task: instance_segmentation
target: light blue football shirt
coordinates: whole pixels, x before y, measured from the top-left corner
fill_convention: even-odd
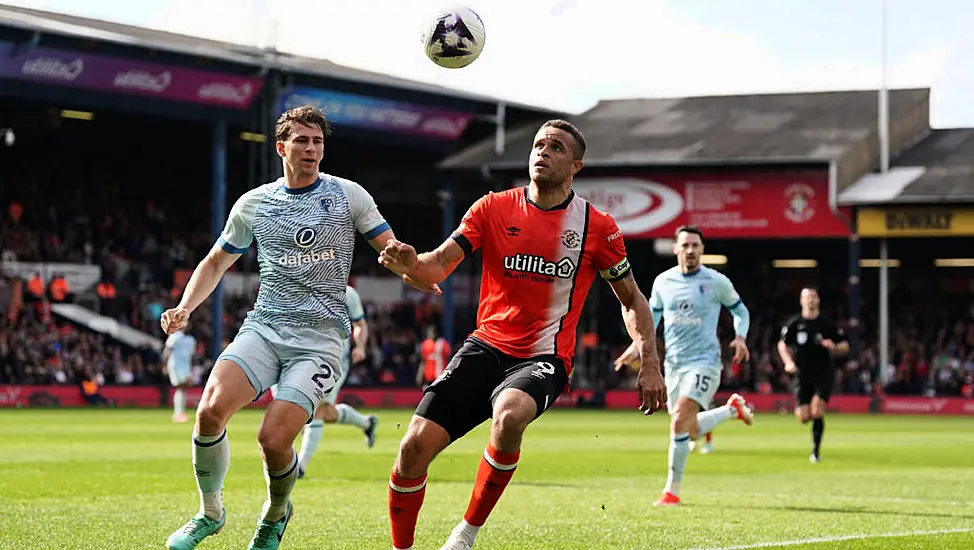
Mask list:
[[[359,321],[365,318],[365,314],[360,295],[357,290],[350,286],[346,287],[346,300],[350,321],[353,322]],[[351,366],[351,360],[352,338],[350,332],[345,344],[345,348],[343,354],[343,366],[346,374]]]
[[[749,315],[731,281],[723,274],[705,266],[689,274],[683,274],[678,265],[656,276],[649,301],[654,315],[654,320],[657,326],[661,317],[664,323],[665,365],[669,370],[690,366],[712,366],[717,369],[722,368],[720,343],[716,335],[721,307],[727,307],[735,315],[735,329],[740,336],[746,336],[749,322]]]
[[[370,194],[357,183],[322,173],[313,185],[299,189],[290,189],[284,186],[283,178],[248,191],[235,203],[218,243],[229,253],[244,253],[253,242],[257,245],[260,287],[254,309],[249,313],[254,319],[270,326],[317,327],[335,322],[349,335],[351,331],[346,295],[357,231],[369,240],[390,229]]]
[[[188,372],[191,366],[192,358],[195,352],[196,342],[194,337],[180,330],[170,335],[167,339],[165,346],[170,352],[167,364],[167,369],[175,369],[179,372]]]

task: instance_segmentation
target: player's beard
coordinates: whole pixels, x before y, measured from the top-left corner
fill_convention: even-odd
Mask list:
[[[544,191],[546,192],[555,190],[561,187],[566,178],[563,175],[553,172],[549,169],[542,173],[534,173],[532,179],[533,183],[538,187],[539,191]]]

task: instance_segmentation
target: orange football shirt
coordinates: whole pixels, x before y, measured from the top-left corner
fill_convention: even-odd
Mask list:
[[[471,335],[507,354],[522,359],[550,353],[562,359],[570,374],[575,347],[577,326],[585,300],[597,273],[610,282],[625,278],[631,272],[622,235],[611,216],[600,211],[574,192],[561,205],[545,210],[530,202],[525,187],[486,195],[473,204],[467,212],[453,238],[469,257],[477,248],[482,250],[482,277],[476,330]]]

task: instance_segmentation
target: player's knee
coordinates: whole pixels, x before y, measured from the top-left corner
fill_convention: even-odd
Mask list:
[[[315,414],[315,418],[323,421],[327,423],[332,423],[337,421],[338,417],[337,411],[334,405],[327,403],[322,403],[318,408]]]
[[[807,423],[810,419],[810,414],[808,410],[799,409],[794,412],[796,417],[802,424]]]
[[[422,476],[426,471],[435,454],[435,450],[430,442],[424,441],[424,438],[418,434],[413,434],[407,433],[400,443],[399,455],[396,461],[395,469],[397,474],[405,478],[410,479]]]
[[[280,430],[270,429],[262,426],[257,435],[257,439],[262,456],[266,462],[270,459],[281,458],[290,453],[293,442],[293,439],[290,438]]]
[[[197,433],[204,435],[215,435],[220,433],[225,427],[230,415],[230,411],[224,407],[221,407],[217,400],[212,399],[212,393],[208,399],[206,395],[201,400],[197,408],[196,413]]]
[[[686,433],[695,431],[696,425],[696,415],[700,407],[690,400],[685,400],[678,403],[671,417],[671,433]]]
[[[519,437],[524,431],[533,418],[533,411],[529,412],[523,409],[511,407],[506,407],[501,409],[494,415],[493,424],[493,429],[499,432],[502,438],[506,435],[517,436]]]

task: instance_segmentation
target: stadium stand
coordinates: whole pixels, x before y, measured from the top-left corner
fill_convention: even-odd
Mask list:
[[[159,341],[158,314],[179,299],[179,274],[193,267],[211,245],[209,126],[197,120],[131,115],[146,103],[126,103],[126,111],[99,110],[97,125],[65,119],[51,100],[4,97],[0,123],[17,125],[19,146],[0,149],[0,249],[3,264],[0,303],[6,313],[0,326],[0,384],[76,384],[95,372],[106,385],[165,385],[157,348],[134,346],[59,312],[55,305],[75,305]],[[766,394],[790,389],[774,349],[780,324],[795,311],[801,284],[821,286],[826,314],[840,319],[861,338],[859,352],[840,368],[835,387],[843,393],[867,395],[882,393],[972,397],[974,370],[974,329],[969,272],[910,268],[936,257],[926,243],[893,243],[901,268],[891,270],[891,364],[878,366],[875,276],[865,272],[853,290],[845,264],[846,239],[824,241],[786,239],[760,243],[762,257],[734,262],[753,241],[720,240],[713,245],[732,257],[726,269],[753,310],[752,361],[727,367],[723,387]],[[889,181],[874,177],[877,153],[875,97],[870,91],[604,101],[576,118],[589,137],[588,169],[611,171],[640,166],[663,170],[703,167],[712,170],[832,168],[838,201],[820,206],[851,217],[853,208],[876,206],[865,201],[870,186],[890,189]],[[373,190],[386,214],[405,239],[427,249],[441,240],[441,205],[433,199],[443,178],[455,178],[458,214],[483,191],[506,188],[523,168],[526,140],[538,121],[557,114],[522,106],[511,106],[505,153],[497,154],[491,124],[483,121],[494,100],[293,56],[280,56],[281,70],[348,87],[380,86],[410,99],[434,96],[455,106],[467,101],[478,116],[456,144],[396,154],[409,140],[391,140],[379,131],[348,129],[324,162],[338,174],[362,181]],[[973,200],[970,159],[974,133],[970,129],[930,130],[928,89],[891,91],[891,141],[896,189],[884,202],[901,204],[964,203]],[[7,34],[21,39],[29,32],[55,33],[57,47],[86,46],[104,54],[157,48],[159,61],[186,62],[187,57],[213,58],[213,66],[242,73],[261,67],[264,52],[127,26],[20,8],[3,7],[0,18]],[[366,301],[372,336],[367,361],[349,373],[349,386],[414,386],[420,338],[426,326],[442,323],[443,304],[405,292],[399,300]],[[575,387],[608,389],[628,386],[632,375],[611,373],[611,359],[625,344],[615,307],[602,287],[588,308],[583,328]],[[254,184],[252,146],[235,139],[229,145],[229,201]],[[255,289],[245,276],[234,292],[224,293],[222,340],[230,340],[251,305]],[[814,272],[760,268],[785,250],[813,248],[823,266],[838,251],[842,261]],[[193,331],[199,345],[197,383],[205,381],[215,320],[206,304],[194,316]],[[458,275],[468,278],[471,297],[453,309],[456,341],[474,326],[477,269],[469,261]],[[669,258],[657,258],[650,239],[630,239],[631,256],[645,278],[668,266]],[[369,249],[359,248],[353,273],[360,281],[382,275]],[[252,274],[256,266],[253,250],[234,267],[236,274]],[[849,295],[861,294],[861,314],[850,324]],[[861,258],[876,258],[875,243],[863,242]],[[50,284],[62,273],[68,288]],[[363,161],[383,157],[391,167]],[[236,120],[234,134],[248,124]],[[640,282],[647,292],[651,279]]]

